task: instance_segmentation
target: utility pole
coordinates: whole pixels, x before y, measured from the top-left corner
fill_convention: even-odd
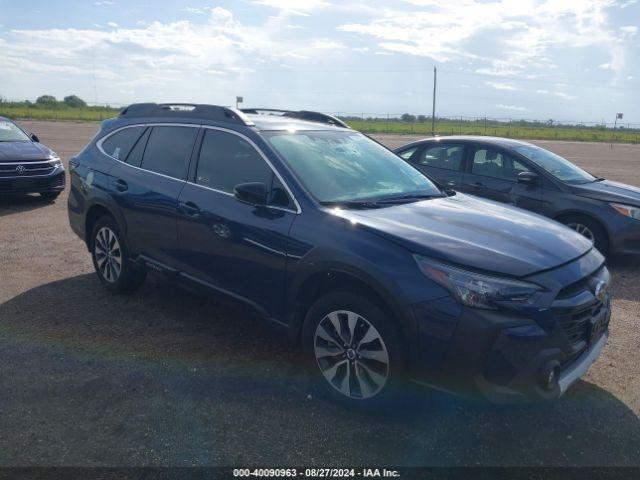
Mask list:
[[[433,93],[433,97],[432,118],[432,135],[436,136],[435,135],[435,122],[436,106],[436,102],[437,80],[437,69],[434,65],[434,72]]]

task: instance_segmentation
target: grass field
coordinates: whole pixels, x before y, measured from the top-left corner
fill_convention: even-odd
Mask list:
[[[523,139],[604,142],[627,143],[640,143],[640,129],[620,129],[604,128],[600,126],[565,126],[559,125],[549,126],[542,123],[526,122],[501,122],[481,119],[476,121],[460,121],[439,119],[436,124],[436,135],[476,135],[505,137]],[[407,123],[394,119],[388,121],[376,119],[366,120],[350,120],[346,122],[353,128],[368,133],[407,134],[431,136],[432,132],[431,122],[419,123]]]
[[[458,120],[438,119],[436,126],[436,135],[484,135],[526,139],[626,143],[640,143],[640,128],[630,129],[619,128],[615,129],[599,126],[581,126],[547,125],[543,123],[519,121],[507,122],[484,119],[472,120]],[[0,103],[0,115],[14,119],[50,120],[57,121],[101,121],[118,115],[119,109],[104,107],[68,108],[62,107],[54,108],[32,105]],[[353,128],[366,133],[381,134],[431,135],[432,130],[431,122],[403,122],[396,118],[384,119],[359,119],[347,118],[347,123]]]
[[[22,104],[18,105],[6,104],[0,103],[0,116],[16,119],[50,120],[57,121],[100,121],[117,116],[120,109],[116,109],[107,107],[97,107],[75,108],[62,106],[54,108],[35,105],[26,105]]]

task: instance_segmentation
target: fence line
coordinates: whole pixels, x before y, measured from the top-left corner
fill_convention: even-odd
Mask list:
[[[435,132],[432,131],[432,115],[421,114],[415,115],[395,113],[378,113],[326,112],[343,119],[352,127],[365,133],[380,134],[447,135],[485,135],[515,138],[640,143],[640,124],[625,123],[552,120],[520,119],[511,117],[467,116],[436,116]],[[110,103],[89,104],[85,107],[71,107],[62,103],[44,105],[27,102],[11,102],[0,98],[0,114],[11,118],[62,121],[100,121],[116,116],[119,110],[127,105]]]

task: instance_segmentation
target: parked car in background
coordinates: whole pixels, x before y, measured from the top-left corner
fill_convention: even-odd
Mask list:
[[[16,124],[7,118],[0,117],[0,194],[17,194],[38,193],[47,200],[55,200],[65,188],[65,170],[59,156],[46,146],[41,144],[36,134],[29,134]]]
[[[461,194],[448,194],[389,150],[365,136],[320,114],[265,111],[251,116],[225,107],[144,104],[127,107],[118,118],[104,122],[96,138],[70,161],[71,188],[68,207],[71,227],[86,243],[100,281],[113,292],[128,292],[140,286],[149,270],[178,281],[228,295],[253,307],[260,314],[286,330],[293,341],[301,342],[320,383],[336,398],[357,406],[379,405],[399,394],[407,378],[459,393],[479,393],[498,403],[557,398],[585,373],[607,342],[610,315],[609,274],[602,255],[585,238],[555,222],[521,210]]]
[[[640,254],[640,188],[635,187],[595,177],[558,155],[535,145],[512,139],[466,136],[453,136],[431,138],[411,143],[395,150],[401,157],[446,188],[509,204],[547,216],[568,226],[592,241],[602,254]]]

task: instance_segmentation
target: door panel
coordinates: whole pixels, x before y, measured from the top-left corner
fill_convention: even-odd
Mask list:
[[[111,181],[110,188],[115,199],[120,208],[126,223],[126,234],[132,256],[143,255],[170,266],[176,264],[177,240],[177,216],[178,198],[185,184],[186,169],[193,149],[198,128],[188,127],[162,127],[149,128],[132,149],[125,162],[117,162],[110,174]],[[173,169],[181,178],[176,178],[153,171],[159,166],[164,169],[168,162],[180,166]],[[163,148],[168,142],[172,143],[173,149]],[[179,173],[184,169],[185,174]]]
[[[501,150],[484,146],[477,146],[471,152],[469,170],[463,174],[460,186],[460,191],[504,203],[511,204],[518,207],[539,213],[543,212],[543,191],[540,183],[532,184],[518,183],[518,174],[524,171],[528,171],[527,167],[520,162]]]
[[[178,230],[182,270],[190,276],[249,301],[270,316],[281,319],[283,312],[289,231],[296,215],[289,207],[290,200],[279,180],[257,150],[239,135],[215,130],[206,130],[200,151],[197,168],[193,177],[193,183],[187,183],[179,198]],[[258,207],[239,202],[232,193],[235,184],[261,182],[266,184],[269,191],[271,206]]]

